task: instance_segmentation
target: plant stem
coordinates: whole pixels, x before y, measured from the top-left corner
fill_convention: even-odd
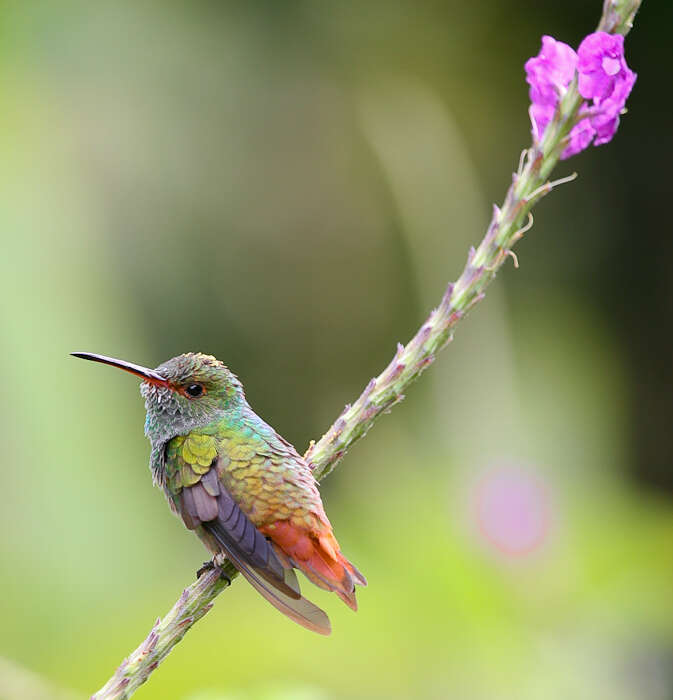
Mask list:
[[[392,360],[379,376],[370,381],[358,399],[351,405],[347,405],[335,422],[317,443],[311,443],[304,457],[312,464],[316,479],[321,480],[331,472],[350,447],[367,433],[377,419],[404,398],[404,392],[435,359],[437,353],[452,340],[455,326],[484,296],[485,289],[510,256],[518,267],[512,248],[532,225],[531,208],[556,186],[575,178],[574,174],[550,183],[548,179],[567,143],[567,136],[576,121],[582,100],[574,80],[541,141],[524,151],[502,206],[494,206],[493,216],[479,247],[470,249],[465,267],[459,278],[449,285],[441,301],[406,346],[399,344]],[[158,619],[146,639],[122,663],[108,682],[91,700],[126,700],[145,681],[193,625],[211,609],[215,597],[229,585],[215,570],[207,573],[183,591],[178,601],[163,619]],[[642,0],[605,0],[599,30],[627,34]],[[224,574],[233,580],[237,573],[227,561],[223,568]]]

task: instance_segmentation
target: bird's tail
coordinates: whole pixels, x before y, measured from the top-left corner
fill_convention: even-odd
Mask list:
[[[357,568],[342,555],[337,541],[329,527],[319,534],[306,531],[294,525],[289,521],[278,521],[262,530],[273,542],[278,550],[288,559],[291,565],[299,569],[316,585],[323,589],[335,592],[351,609],[357,610],[357,603],[355,593],[355,585],[367,586],[367,581]]]

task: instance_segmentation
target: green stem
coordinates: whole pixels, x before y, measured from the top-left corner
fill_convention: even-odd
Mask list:
[[[312,464],[316,478],[320,480],[330,473],[352,445],[367,433],[377,419],[404,398],[404,392],[434,360],[437,353],[451,341],[455,326],[484,296],[484,291],[510,256],[518,264],[511,249],[532,225],[531,208],[558,184],[574,179],[575,174],[552,183],[547,179],[559,160],[571,128],[577,121],[581,98],[573,81],[541,141],[524,152],[502,207],[494,207],[492,220],[479,246],[470,250],[463,272],[455,282],[449,285],[441,301],[406,346],[399,345],[392,360],[379,376],[371,380],[359,398],[346,408],[319,441],[310,445],[305,457]],[[145,681],[196,621],[205,615],[212,606],[214,598],[229,585],[214,572],[208,572],[184,591],[178,601],[162,620],[158,620],[143,643],[125,659],[107,684],[91,698],[98,700],[126,700]],[[599,30],[627,34],[642,0],[605,0]],[[227,561],[224,572],[232,579],[237,574]]]
[[[619,33],[625,35],[629,32],[633,25],[634,18],[641,4],[642,0],[604,0],[603,12],[597,30],[615,34]]]

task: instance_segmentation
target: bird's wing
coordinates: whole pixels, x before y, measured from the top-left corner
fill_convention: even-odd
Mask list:
[[[331,628],[328,617],[321,609],[302,597],[293,571],[283,566],[270,543],[240,508],[218,478],[218,458],[214,436],[191,434],[187,436],[173,439],[166,452],[166,486],[170,497],[188,529],[194,530],[201,527],[213,537],[235,566],[254,588],[279,610],[302,626],[322,634],[329,634]]]

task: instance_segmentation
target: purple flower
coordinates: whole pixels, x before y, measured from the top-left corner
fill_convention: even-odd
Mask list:
[[[619,117],[637,77],[626,65],[623,52],[624,38],[620,35],[611,35],[604,32],[597,32],[585,37],[576,54],[571,47],[548,36],[543,37],[540,53],[526,62],[525,67],[531,102],[529,111],[534,139],[540,141],[549,122],[553,119],[560,101],[577,71],[579,94],[588,101],[580,107],[580,114],[586,115],[570,132],[567,145],[561,157],[565,159],[585,149],[593,141],[594,145],[600,145],[611,140],[619,124]]]
[[[541,138],[547,125],[552,118],[558,102],[565,92],[575,73],[578,57],[574,50],[565,43],[557,41],[550,36],[543,36],[541,49],[538,56],[530,58],[525,65],[526,79],[530,86],[529,94],[531,101],[530,113],[534,134],[537,139]]]
[[[573,77],[577,65],[578,57],[575,51],[565,43],[556,41],[553,37],[544,35],[542,39],[542,48],[537,56],[529,59],[525,65],[527,80],[531,86],[530,95],[532,101],[548,104],[555,104],[558,100],[559,94],[564,92]]]
[[[589,118],[584,118],[570,130],[569,141],[567,146],[561,154],[561,159],[566,159],[574,155],[587,148],[590,144],[597,132]]]
[[[603,32],[595,32],[584,39],[578,48],[578,88],[580,93],[585,99],[604,100],[610,98],[618,91],[625,101],[635,80],[635,74],[626,67],[624,56],[624,37],[620,35],[613,35]],[[629,87],[625,90],[627,83]]]
[[[529,115],[531,120],[533,133],[536,140],[540,140],[545,130],[547,125],[553,117],[555,110],[555,106],[532,102],[529,108]]]
[[[636,74],[626,66],[623,50],[625,38],[621,35],[611,35],[604,32],[597,32],[585,37],[578,50],[578,90],[585,99],[593,101],[593,110],[592,124],[596,131],[595,145],[600,145],[611,140],[617,130],[620,115],[636,80]]]

